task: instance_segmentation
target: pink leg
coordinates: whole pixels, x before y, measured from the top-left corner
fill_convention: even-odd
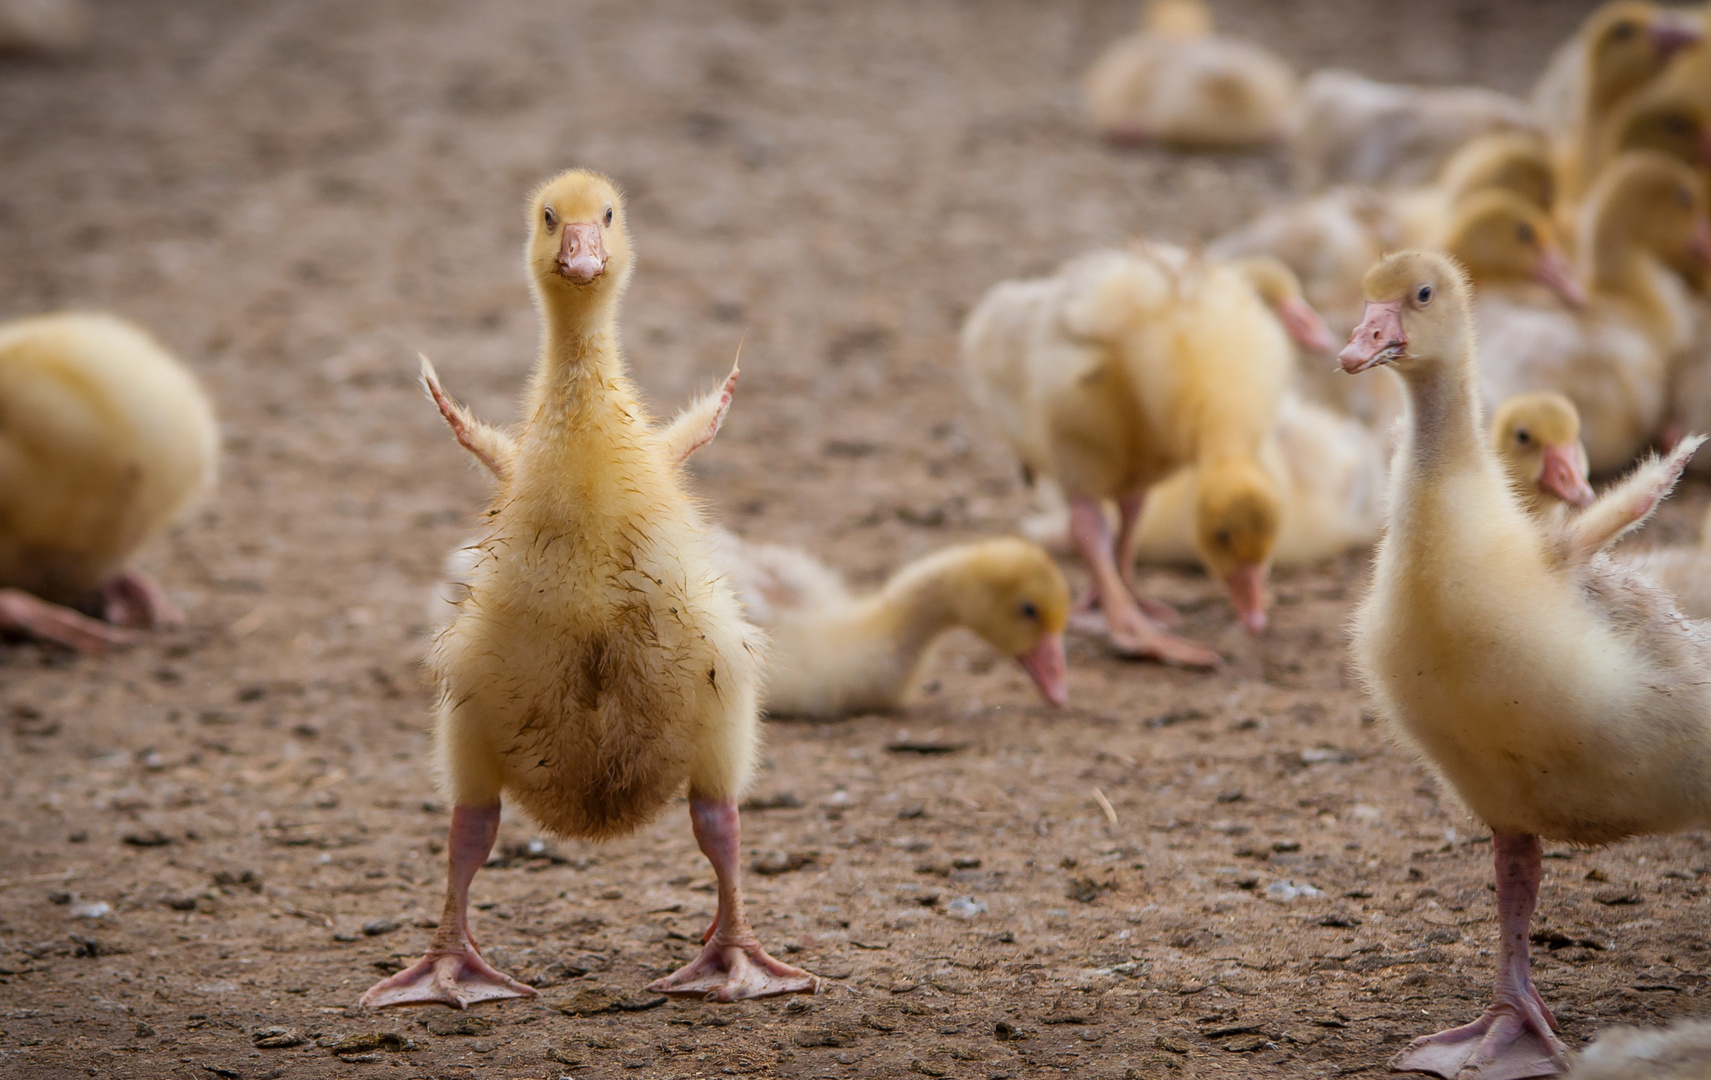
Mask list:
[[[1071,500],[1071,533],[1077,548],[1091,570],[1094,591],[1106,614],[1106,627],[1109,639],[1119,653],[1126,656],[1151,658],[1184,666],[1214,668],[1222,665],[1221,657],[1208,647],[1169,635],[1154,623],[1140,608],[1117,568],[1110,531],[1100,508],[1094,500],[1079,497]]]
[[[104,614],[108,622],[121,626],[145,628],[176,627],[184,624],[184,614],[167,596],[157,583],[140,572],[127,570],[103,585]]]
[[[50,603],[22,590],[7,588],[0,590],[0,630],[9,630],[56,643],[80,652],[98,654],[134,643],[136,635],[128,630],[117,628],[62,606]]]
[[[1119,531],[1113,547],[1116,564],[1124,586],[1134,598],[1143,614],[1160,626],[1168,629],[1180,625],[1181,615],[1168,604],[1149,599],[1141,595],[1134,577],[1133,561],[1129,556],[1134,530],[1144,504],[1145,491],[1127,494],[1119,499]],[[1091,589],[1076,602],[1069,621],[1076,630],[1092,634],[1103,633],[1105,626],[1098,589]]]
[[[1146,616],[1164,628],[1173,628],[1180,624],[1181,618],[1178,612],[1168,604],[1148,599],[1140,594],[1135,578],[1134,561],[1130,554],[1134,531],[1145,503],[1146,492],[1142,490],[1125,495],[1119,499],[1119,527],[1114,549],[1114,553],[1123,583]]]
[[[701,956],[676,972],[650,984],[648,989],[658,993],[693,994],[712,1000],[729,1001],[788,993],[818,993],[820,983],[814,975],[774,959],[761,948],[745,915],[740,887],[739,820],[736,801],[692,798],[690,809],[694,832],[699,846],[713,866],[718,881],[718,909]]]
[[[1530,978],[1529,928],[1542,874],[1540,844],[1536,836],[1493,833],[1500,929],[1498,968],[1492,1003],[1480,1019],[1467,1025],[1417,1039],[1389,1062],[1392,1070],[1423,1072],[1447,1078],[1470,1080],[1514,1080],[1558,1075],[1566,1066],[1566,1046],[1553,1034],[1557,1023]]]
[[[483,807],[454,806],[448,845],[448,879],[445,903],[438,929],[422,961],[372,986],[359,1001],[363,1007],[380,1007],[410,1004],[444,1004],[460,1009],[481,1001],[536,996],[536,990],[489,966],[479,955],[468,926],[468,896],[471,882],[493,847],[500,818],[499,805]]]

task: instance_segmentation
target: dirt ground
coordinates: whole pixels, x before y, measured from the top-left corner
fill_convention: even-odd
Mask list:
[[[1362,557],[1278,577],[1274,628],[1250,640],[1211,583],[1192,571],[1146,575],[1231,662],[1210,676],[1122,662],[1087,640],[1071,643],[1071,708],[1043,709],[1020,672],[969,636],[949,641],[909,710],[830,724],[775,723],[744,828],[751,899],[762,940],[827,980],[823,996],[725,1006],[650,998],[641,987],[685,959],[712,912],[711,877],[678,807],[632,839],[599,847],[538,837],[525,820],[506,821],[499,856],[475,881],[475,928],[496,963],[542,988],[540,999],[472,1009],[364,1013],[353,1006],[363,987],[419,953],[440,906],[446,812],[431,784],[419,658],[440,559],[465,533],[486,489],[411,382],[418,347],[483,415],[509,417],[536,335],[521,275],[522,199],[533,183],[572,163],[607,169],[628,188],[640,267],[623,319],[634,368],[662,412],[722,375],[741,339],[746,376],[724,432],[694,465],[712,511],[744,535],[806,546],[864,583],[946,542],[1008,531],[1027,502],[1007,460],[976,423],[958,387],[953,335],[985,288],[1135,232],[1196,242],[1287,194],[1282,158],[1111,151],[1088,137],[1077,111],[1076,76],[1132,18],[1132,2],[883,2],[367,3],[118,0],[100,5],[95,48],[75,61],[0,64],[0,316],[74,305],[114,309],[152,327],[205,378],[227,437],[218,495],[141,559],[189,610],[190,626],[103,661],[0,643],[0,1077],[759,1077],[1373,1076],[1406,1038],[1476,1016],[1491,977],[1490,841],[1364,719],[1343,667],[1345,618],[1366,574]],[[1551,850],[1539,918],[1538,980],[1575,1045],[1606,1025],[1700,1014],[1708,982],[1705,837],[1685,834],[1592,853]],[[1385,77],[1525,87],[1586,4],[1238,3],[1216,5],[1227,28],[1265,40],[1304,69],[1335,63]],[[1648,535],[1687,537],[1706,495],[1689,489]]]

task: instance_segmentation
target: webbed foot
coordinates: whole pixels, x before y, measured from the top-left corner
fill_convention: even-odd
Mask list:
[[[487,964],[471,946],[449,951],[430,951],[414,965],[374,985],[360,999],[361,1006],[373,1008],[419,1004],[443,1004],[460,1010],[484,1001],[537,996],[537,991]]]
[[[655,993],[696,995],[712,1000],[725,1002],[791,993],[818,993],[820,980],[814,975],[773,958],[756,942],[743,944],[715,941],[708,942],[698,958],[672,974],[648,984],[647,989]]]

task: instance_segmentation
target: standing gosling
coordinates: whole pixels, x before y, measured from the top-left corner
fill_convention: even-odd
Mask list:
[[[1408,397],[1401,442],[1393,458],[1387,531],[1377,551],[1372,589],[1357,611],[1351,633],[1354,664],[1381,716],[1493,833],[1500,934],[1493,1001],[1482,1017],[1463,1027],[1417,1039],[1390,1063],[1398,1070],[1492,1080],[1554,1075],[1567,1063],[1554,1019],[1531,980],[1527,940],[1542,873],[1541,837],[1589,846],[1711,823],[1711,638],[1646,577],[1604,555],[1605,547],[1644,521],[1671,489],[1701,438],[1688,438],[1665,461],[1650,460],[1585,510],[1568,518],[1528,515],[1483,431],[1468,282],[1454,262],[1440,255],[1405,250],[1380,262],[1367,274],[1365,315],[1340,359],[1349,373],[1389,364],[1402,378]]]
[[[483,962],[467,922],[469,886],[496,838],[503,794],[556,834],[599,839],[631,832],[651,818],[687,785],[693,830],[718,879],[718,911],[699,958],[650,989],[729,1000],[818,989],[816,977],[767,956],[751,930],[740,894],[738,798],[752,770],[756,749],[761,632],[748,624],[714,563],[709,534],[679,467],[684,456],[713,436],[729,402],[730,383],[663,428],[652,423],[629,376],[617,337],[616,314],[633,267],[622,198],[610,180],[580,169],[550,179],[532,198],[526,259],[543,337],[515,436],[476,422],[444,396],[428,370],[428,384],[460,441],[500,477],[457,619],[436,638],[429,662],[440,688],[437,754],[453,804],[446,903],[436,936],[422,961],[369,989],[361,1003],[372,1006],[438,1002],[460,1008],[477,1001],[535,995],[533,990]]]

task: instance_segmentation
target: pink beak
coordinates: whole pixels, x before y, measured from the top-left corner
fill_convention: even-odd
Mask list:
[[[1351,374],[1362,372],[1380,364],[1390,362],[1401,356],[1407,345],[1407,339],[1400,322],[1400,301],[1379,302],[1370,300],[1365,303],[1362,322],[1352,332],[1349,344],[1338,354],[1342,370]]]
[[[598,225],[591,223],[566,223],[563,227],[561,246],[556,263],[556,272],[574,283],[587,285],[604,273],[607,259]]]
[[[1226,584],[1241,622],[1251,634],[1259,634],[1266,628],[1267,619],[1265,589],[1266,569],[1261,564],[1241,563],[1226,577]]]
[[[1066,659],[1062,632],[1044,634],[1034,647],[1016,657],[1017,661],[1031,677],[1048,703],[1060,707],[1067,702],[1066,671]]]
[[[1327,354],[1336,349],[1336,339],[1315,309],[1305,301],[1297,298],[1282,301],[1277,305],[1276,312],[1288,335],[1301,347],[1312,352]]]
[[[1583,307],[1587,301],[1586,293],[1576,279],[1571,264],[1560,248],[1549,246],[1542,251],[1533,271],[1533,278],[1550,289],[1569,305],[1575,308]]]
[[[1538,482],[1543,489],[1555,495],[1571,506],[1584,507],[1593,501],[1594,493],[1588,481],[1585,452],[1579,443],[1548,445],[1544,448],[1542,467]]]
[[[1683,50],[1698,44],[1703,38],[1703,31],[1694,21],[1685,17],[1671,17],[1666,14],[1658,17],[1651,27],[1651,41],[1660,59],[1666,59]]]

